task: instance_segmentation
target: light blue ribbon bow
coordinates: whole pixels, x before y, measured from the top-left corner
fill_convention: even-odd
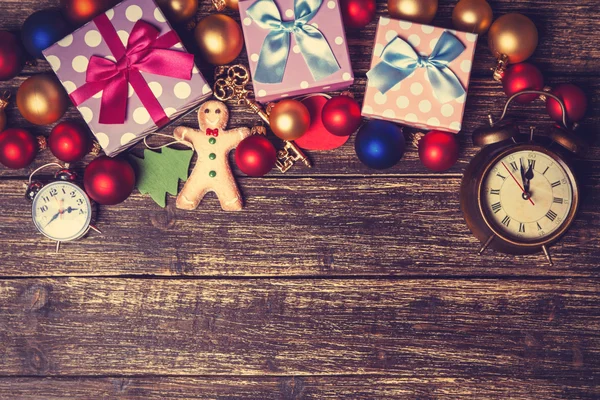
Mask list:
[[[278,83],[282,82],[290,49],[290,35],[293,34],[296,42],[305,60],[314,79],[319,80],[338,71],[340,67],[327,41],[321,31],[308,23],[317,13],[322,4],[322,0],[295,0],[294,9],[296,19],[292,21],[282,21],[280,12],[273,0],[259,0],[247,9],[247,15],[258,24],[261,28],[270,30],[263,43],[254,77],[255,81],[263,83]]]
[[[383,61],[367,72],[369,84],[379,89],[381,93],[385,93],[412,73],[418,68],[425,68],[435,96],[442,103],[447,103],[465,94],[465,90],[460,81],[448,65],[464,51],[465,45],[450,32],[444,30],[432,52],[429,56],[423,56],[418,54],[409,43],[398,37],[390,41],[383,50],[381,57]]]

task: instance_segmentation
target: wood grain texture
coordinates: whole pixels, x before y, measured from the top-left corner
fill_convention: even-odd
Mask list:
[[[527,282],[510,280],[265,280],[195,280],[62,278],[0,281],[0,375],[81,376],[108,375],[309,375],[392,375],[396,377],[459,378],[490,376],[514,379],[532,378],[598,384],[600,369],[600,311],[597,306],[598,280],[575,279]]]
[[[591,383],[563,382],[544,380],[507,379],[494,377],[482,378],[383,378],[375,376],[328,377],[298,376],[294,377],[265,377],[257,378],[205,377],[127,378],[114,377],[106,378],[0,378],[0,396],[16,400],[50,400],[67,399],[71,400],[98,399],[130,399],[153,400],[173,399],[226,400],[255,399],[266,400],[312,400],[350,398],[354,400],[401,400],[443,399],[448,400],[479,400],[489,398],[520,400],[542,399],[547,400],[591,400],[600,397],[600,390]]]
[[[0,276],[90,275],[145,274],[195,276],[340,276],[344,275],[515,276],[598,276],[600,218],[597,205],[600,201],[600,179],[589,179],[584,185],[581,211],[571,231],[551,250],[556,264],[550,268],[541,254],[521,257],[506,256],[491,252],[478,256],[479,243],[470,234],[463,220],[458,201],[459,179],[449,178],[444,181],[428,178],[316,179],[240,179],[247,206],[243,212],[233,214],[221,211],[215,196],[210,194],[194,212],[174,209],[174,198],[169,197],[167,209],[161,209],[147,196],[134,195],[117,207],[100,207],[97,223],[104,235],[91,232],[84,240],[64,244],[59,255],[54,254],[54,244],[36,232],[31,223],[29,205],[23,198],[22,181],[0,181],[0,192],[5,194],[0,204],[0,241],[4,247]]]

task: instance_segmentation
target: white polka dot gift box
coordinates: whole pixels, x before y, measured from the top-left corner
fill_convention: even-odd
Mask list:
[[[264,103],[291,96],[295,96],[322,91],[335,91],[345,89],[353,83],[354,79],[338,0],[244,0],[239,2],[240,15],[256,99]]]
[[[212,94],[210,86],[194,64],[194,57],[186,51],[179,38],[153,0],[126,0],[48,48],[43,53],[106,154],[112,157],[194,107]]]
[[[381,17],[378,24],[370,70],[367,74],[368,81],[363,103],[362,116],[392,121],[422,129],[435,129],[457,133],[461,128],[473,59],[477,40],[476,34],[462,32],[404,21]]]

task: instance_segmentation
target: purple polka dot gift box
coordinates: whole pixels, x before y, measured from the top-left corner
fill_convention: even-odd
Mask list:
[[[126,0],[59,41],[44,51],[44,55],[106,154],[113,156],[132,146],[141,139],[194,108],[212,94],[210,86],[194,64],[194,56],[186,51],[180,39],[153,0]]]
[[[255,98],[264,103],[288,97],[323,91],[336,91],[345,89],[353,83],[354,77],[350,61],[348,48],[338,0],[244,0],[239,2],[240,15],[253,83]]]
[[[478,36],[473,34],[405,21],[381,17],[378,24],[370,69],[367,73],[368,81],[363,103],[362,115],[366,117],[387,120],[426,130],[441,130],[456,133],[461,129],[473,58]]]

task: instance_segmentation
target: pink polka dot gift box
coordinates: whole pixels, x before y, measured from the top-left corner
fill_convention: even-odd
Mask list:
[[[192,109],[212,94],[210,86],[194,64],[194,56],[186,51],[180,39],[153,0],[126,0],[59,41],[44,51],[44,55],[106,154],[112,157]]]
[[[291,96],[295,96],[322,91],[333,91],[345,89],[353,83],[354,79],[338,0],[244,0],[239,2],[240,15],[253,83],[255,98],[264,103]]]
[[[477,40],[476,34],[462,32],[410,22],[381,17],[378,24],[370,70],[367,74],[368,81],[363,103],[362,116],[391,121],[422,129],[434,129],[458,133],[461,129],[473,58]]]

